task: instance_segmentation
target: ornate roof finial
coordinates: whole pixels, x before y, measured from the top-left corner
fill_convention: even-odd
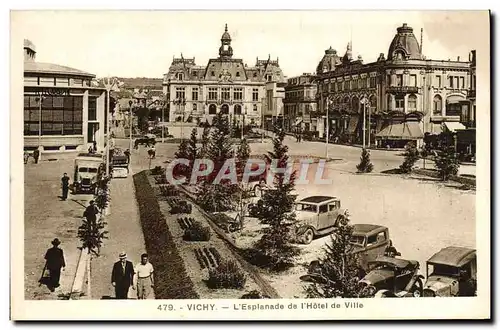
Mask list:
[[[225,32],[228,32],[227,22],[225,25]]]

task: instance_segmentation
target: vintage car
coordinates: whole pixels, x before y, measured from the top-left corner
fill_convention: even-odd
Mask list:
[[[476,250],[462,247],[455,247],[451,246],[443,249],[432,256],[427,262],[427,280],[424,286],[423,297],[443,297],[466,296],[475,296],[477,287],[477,277]]]
[[[111,174],[112,178],[124,178],[128,177],[129,172],[129,168],[128,159],[126,156],[122,155],[113,155],[111,163]]]
[[[379,256],[373,261],[368,262],[369,273],[359,282],[363,284],[362,297],[421,297],[423,292],[423,281],[424,277],[418,273],[420,266],[417,261],[400,259],[386,256]]]
[[[75,159],[74,164],[73,187],[74,194],[85,193],[90,193],[95,194],[97,191],[97,183],[100,176],[104,174],[105,170],[105,161],[102,155],[98,154],[84,153],[79,153]]]
[[[296,202],[295,208],[296,216],[298,224],[296,231],[297,241],[304,244],[310,244],[315,236],[324,235],[331,233],[342,218],[348,216],[347,210],[341,209],[341,204],[338,198],[330,196],[311,196]]]
[[[139,145],[151,146],[155,144],[156,144],[156,136],[153,134],[147,134],[143,136],[135,139],[134,143],[134,147],[137,149]]]
[[[384,226],[372,224],[354,224],[351,238],[351,242],[354,247],[353,253],[357,254],[360,268],[366,272],[369,271],[368,263],[377,259],[377,257],[384,255],[386,248],[390,245],[389,232],[388,228]]]

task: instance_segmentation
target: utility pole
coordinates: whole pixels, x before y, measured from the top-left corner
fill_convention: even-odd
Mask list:
[[[108,77],[102,80],[107,93],[106,112],[106,167],[106,176],[110,177],[109,176],[110,158],[110,127],[109,123],[110,115],[110,92],[116,83],[116,79]]]
[[[365,147],[366,137],[366,98],[364,95],[361,101],[363,105],[363,140],[362,144],[364,150]]]
[[[371,146],[371,105],[369,101],[368,103],[368,148],[372,147]]]
[[[329,110],[330,100],[331,99],[327,98],[326,111],[326,145],[326,159],[330,158],[329,157],[328,149],[329,139],[330,122],[329,121]]]
[[[130,132],[129,137],[129,151],[132,151],[133,146],[132,141],[133,128],[132,117],[132,106],[133,102],[131,99],[129,102],[129,128]]]

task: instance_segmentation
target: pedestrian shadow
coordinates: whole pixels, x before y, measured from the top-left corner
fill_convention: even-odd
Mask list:
[[[101,297],[101,300],[114,300],[117,298],[107,295],[105,295]]]
[[[72,199],[70,200],[81,206],[84,208],[88,207],[79,201],[79,200]]]

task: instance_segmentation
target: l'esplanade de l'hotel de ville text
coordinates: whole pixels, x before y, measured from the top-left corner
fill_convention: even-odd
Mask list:
[[[194,57],[174,57],[162,84],[162,111],[152,111],[153,120],[166,122],[170,125],[188,125],[203,122],[210,123],[217,113],[227,114],[232,122],[249,124],[270,129],[274,126],[282,127],[287,132],[301,132],[313,138],[325,140],[329,130],[328,138],[339,143],[361,143],[364,131],[370,144],[379,147],[400,147],[412,140],[421,146],[425,134],[438,134],[446,130],[458,133],[468,153],[475,153],[475,129],[476,51],[471,49],[468,59],[427,59],[423,52],[422,29],[419,42],[412,27],[402,23],[389,45],[387,55],[381,52],[375,62],[365,64],[361,56],[353,56],[352,43],[348,44],[343,54],[331,47],[325,50],[315,72],[287,78],[279,66],[279,58],[256,59],[255,66],[249,66],[241,59],[233,57],[232,39],[227,24],[222,35],[218,56],[210,59],[206,65],[197,65]],[[106,121],[106,90],[92,83],[95,75],[60,65],[35,62],[35,46],[29,40],[25,40],[24,99],[24,134],[25,148],[62,151],[70,149],[84,150],[94,141],[100,146],[104,146]],[[112,116],[129,111],[125,105]]]

